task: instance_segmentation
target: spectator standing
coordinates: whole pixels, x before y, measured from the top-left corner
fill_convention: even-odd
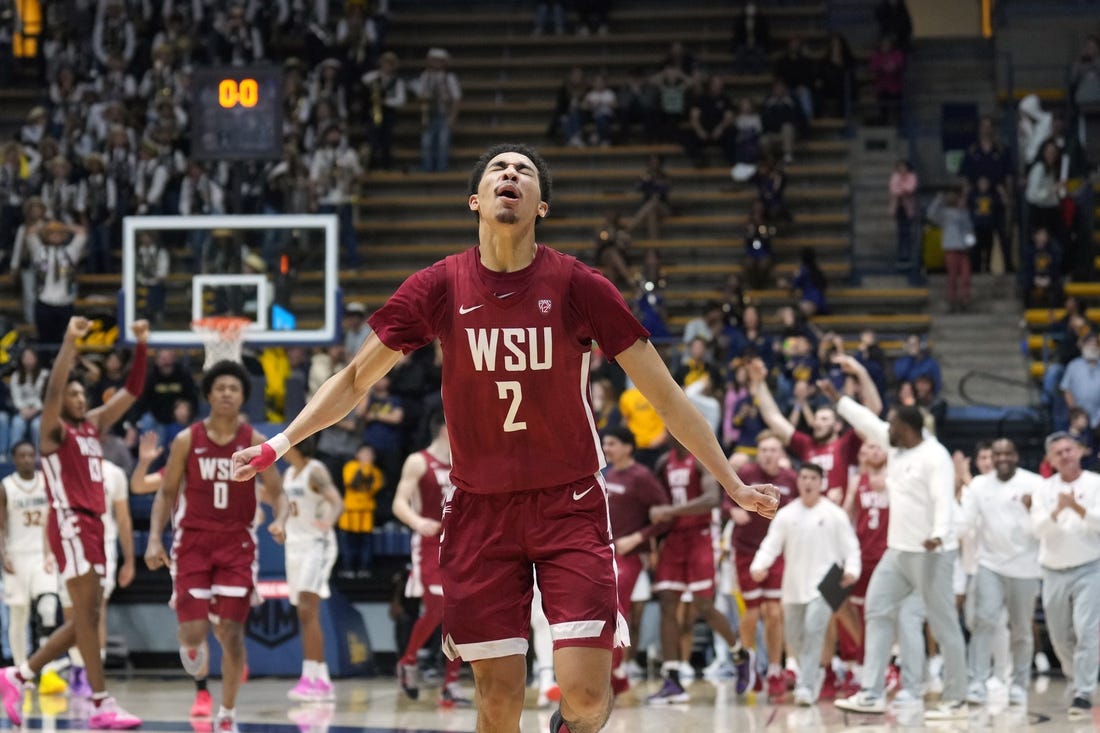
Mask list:
[[[30,257],[36,270],[37,300],[35,307],[35,323],[39,342],[46,344],[59,344],[63,340],[69,321],[73,314],[76,295],[76,283],[77,267],[83,255],[87,237],[83,228],[75,225],[67,225],[57,221],[50,221],[29,232],[27,238]]]
[[[552,32],[556,35],[563,35],[565,31],[565,14],[564,3],[559,1],[549,2],[536,2],[532,35],[540,35]]]
[[[323,132],[323,144],[314,151],[310,165],[310,182],[321,213],[335,213],[339,220],[340,241],[344,266],[358,269],[361,262],[358,250],[358,238],[355,231],[352,202],[363,173],[358,153],[344,142],[341,126],[331,122]]]
[[[690,87],[690,79],[675,63],[668,63],[653,77],[653,83],[657,90],[659,102],[658,113],[658,142],[674,143],[681,139],[679,128],[686,112],[688,92]]]
[[[458,76],[446,69],[450,55],[445,49],[436,47],[427,52],[427,67],[418,78],[416,86],[421,103],[421,158],[422,170],[429,172],[442,172],[448,169],[451,132],[459,112],[462,94]]]
[[[726,165],[732,166],[736,161],[736,136],[735,117],[732,103],[723,91],[724,82],[721,76],[714,74],[707,83],[706,91],[696,96],[692,101],[689,111],[689,119],[692,131],[685,138],[685,148],[688,155],[697,167],[704,167],[706,163],[704,156],[705,149],[715,143],[722,151]]]
[[[156,351],[153,365],[149,370],[142,395],[141,404],[146,410],[146,414],[140,418],[139,427],[142,433],[152,430],[156,432],[160,438],[159,443],[164,446],[170,444],[164,437],[169,425],[175,422],[175,407],[177,400],[184,399],[191,405],[191,414],[197,414],[198,394],[192,375],[178,359],[177,352],[169,348],[161,348]]]
[[[741,99],[738,105],[738,111],[735,117],[734,123],[736,130],[736,163],[741,164],[755,165],[761,157],[762,148],[763,123],[760,115],[756,110],[751,99],[747,97]]]
[[[1003,226],[1005,219],[1002,197],[993,189],[989,179],[983,176],[978,179],[976,187],[969,190],[967,197],[967,205],[970,215],[975,237],[975,245],[971,250],[971,270],[975,273],[988,272],[992,270],[992,253],[994,236],[999,239],[1004,267],[1004,271],[1010,273],[1015,271],[1011,249],[1011,245]]]
[[[1052,239],[1048,230],[1044,227],[1039,227],[1033,231],[1029,244],[1024,249],[1021,266],[1025,308],[1058,307],[1063,301],[1062,253],[1060,244]]]
[[[1049,139],[1041,145],[1038,159],[1029,167],[1025,192],[1025,200],[1028,205],[1028,226],[1032,228],[1043,226],[1065,245],[1069,244],[1060,204],[1065,195],[1065,187],[1061,179],[1061,154],[1055,142]],[[1065,257],[1063,263],[1072,260],[1068,252],[1064,252]]]
[[[589,87],[583,68],[576,66],[571,68],[569,74],[558,89],[554,114],[547,132],[549,137],[559,136],[568,144],[575,147],[580,147],[584,145],[583,133],[584,117],[583,103]]]
[[[1094,166],[1100,163],[1100,37],[1091,34],[1085,39],[1079,58],[1071,65],[1069,85],[1072,101],[1080,120],[1078,138],[1084,143],[1086,158],[1089,164]]]
[[[762,289],[768,287],[772,268],[774,264],[773,255],[772,240],[775,235],[775,228],[766,222],[763,203],[758,199],[752,203],[744,241],[745,247],[744,273],[748,286],[753,289]]]
[[[808,120],[814,118],[815,108],[813,93],[817,76],[816,62],[807,56],[800,38],[792,37],[788,42],[785,53],[774,64],[774,75],[784,81],[793,96],[797,99],[804,119]]]
[[[119,201],[116,182],[107,173],[105,161],[102,155],[97,152],[86,156],[84,160],[85,175],[78,184],[76,209],[88,233],[88,266],[90,272],[107,273],[114,271],[112,251],[114,245],[112,234],[119,210]]]
[[[375,465],[375,450],[368,444],[362,444],[357,451],[353,459],[345,464],[342,471],[344,487],[344,510],[338,521],[341,565],[343,574],[358,578],[369,578],[373,560],[372,535],[375,522],[374,514],[377,502],[377,496],[384,486],[385,479],[379,467]]]
[[[740,15],[735,19],[733,28],[732,49],[735,59],[735,66],[740,74],[759,74],[768,69],[771,40],[769,22],[766,16],[761,12],[756,3],[751,1],[746,3]]]
[[[25,323],[35,323],[35,306],[37,299],[37,270],[31,254],[29,243],[29,234],[37,229],[45,220],[46,208],[44,202],[39,197],[30,197],[24,201],[22,209],[23,221],[15,231],[14,242],[10,266],[13,278],[19,283],[22,291],[22,310]]]
[[[815,90],[817,102],[822,114],[847,119],[850,109],[851,99],[855,89],[855,61],[846,37],[837,32],[831,32],[827,40],[825,54],[817,66],[815,81]]]
[[[782,155],[784,162],[789,163],[793,161],[793,153],[796,137],[805,121],[800,108],[791,95],[785,83],[779,78],[773,82],[771,93],[764,101],[761,108],[761,117],[764,133],[763,142],[770,155],[778,149]]]
[[[871,54],[869,61],[872,83],[879,105],[879,124],[897,124],[901,118],[901,106],[904,84],[905,57],[903,51],[898,47],[894,37],[889,35],[883,35],[878,46]]]
[[[398,58],[391,50],[381,54],[378,68],[363,74],[362,81],[366,88],[366,111],[368,134],[371,148],[370,169],[391,170],[393,163],[392,152],[393,132],[400,109],[405,105],[407,98],[407,91],[405,83],[397,74]]]
[[[664,157],[656,153],[649,157],[646,169],[639,180],[637,187],[642,195],[642,203],[632,218],[633,228],[645,223],[647,237],[652,240],[660,239],[661,234],[660,225],[664,218],[672,214],[672,208],[669,200],[670,186],[668,175],[664,168]]]
[[[911,334],[905,339],[904,354],[895,360],[893,366],[893,374],[895,382],[912,382],[919,376],[926,374],[932,377],[937,394],[942,388],[941,368],[936,360],[932,355],[926,341],[916,334]]]
[[[158,240],[153,232],[145,230],[138,232],[138,246],[135,257],[135,279],[139,287],[145,288],[145,299],[141,317],[155,324],[163,322],[166,288],[166,281],[170,271],[170,257],[168,251]]]
[[[826,294],[828,283],[825,275],[816,261],[816,250],[811,247],[804,247],[800,254],[800,265],[791,284],[791,288],[798,300],[799,308],[807,318],[828,313]]]
[[[352,300],[345,305],[342,326],[344,334],[344,352],[348,355],[353,355],[358,352],[363,343],[372,331],[366,320],[366,307],[364,303]]]
[[[1042,108],[1041,100],[1034,94],[1028,94],[1018,104],[1017,142],[1021,160],[1025,171],[1037,160],[1042,144],[1051,137],[1053,126],[1053,115]],[[992,128],[992,118],[983,117],[980,130],[980,141],[982,129],[988,124]]]
[[[928,218],[942,229],[942,246],[945,257],[947,270],[947,299],[950,312],[969,309],[971,299],[970,282],[970,249],[975,245],[974,228],[960,192],[954,190],[936,195],[927,212]]]
[[[918,177],[910,162],[906,160],[898,160],[889,182],[890,211],[896,222],[897,270],[909,272],[911,282],[919,276],[921,258],[915,247],[915,230],[917,219],[917,205],[916,194],[918,187]]]
[[[1070,719],[1090,718],[1100,662],[1097,650],[1100,645],[1100,475],[1081,469],[1081,446],[1066,433],[1057,432],[1047,437],[1045,445],[1048,459],[1057,473],[1046,480],[1033,494],[1030,510],[1033,529],[1039,540],[1039,562],[1041,566],[1042,600],[1047,630],[1072,692],[1073,698],[1068,711]]]

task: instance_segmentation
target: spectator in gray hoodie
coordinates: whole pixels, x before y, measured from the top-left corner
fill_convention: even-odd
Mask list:
[[[969,249],[975,245],[974,230],[965,201],[959,190],[955,189],[936,195],[927,212],[927,218],[942,228],[942,248],[944,252],[948,278],[947,287],[947,297],[950,312],[968,309],[970,304],[970,270]]]

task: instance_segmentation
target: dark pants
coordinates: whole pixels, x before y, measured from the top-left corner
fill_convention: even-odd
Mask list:
[[[381,121],[377,125],[371,124],[369,131],[371,150],[370,168],[388,170],[392,168],[392,140],[396,111],[383,106]]]
[[[373,561],[372,532],[348,532],[341,529],[337,534],[342,568],[346,570],[369,570]]]
[[[38,341],[40,344],[55,345],[60,345],[63,341],[70,320],[74,314],[74,308],[72,304],[60,306],[47,304],[41,301],[37,301],[35,307],[35,317]]]

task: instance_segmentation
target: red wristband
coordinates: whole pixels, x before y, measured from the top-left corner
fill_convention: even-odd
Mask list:
[[[261,453],[250,460],[249,465],[255,468],[258,472],[265,470],[275,463],[277,458],[276,451],[269,445],[266,442],[260,445]]]
[[[140,398],[143,394],[147,373],[147,344],[143,342],[138,342],[135,348],[131,365],[124,388],[135,398]]]

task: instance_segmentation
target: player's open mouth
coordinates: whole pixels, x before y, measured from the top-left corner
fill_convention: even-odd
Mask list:
[[[511,183],[504,183],[496,188],[495,193],[498,197],[514,200],[518,200],[520,198],[518,187]]]

